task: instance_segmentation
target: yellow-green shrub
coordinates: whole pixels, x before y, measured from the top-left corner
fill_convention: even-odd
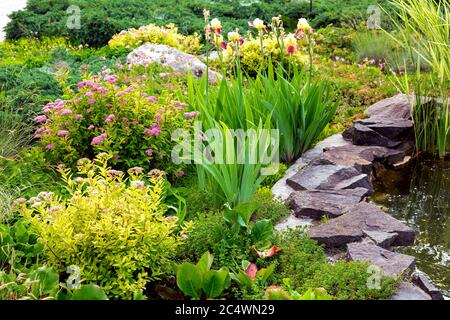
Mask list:
[[[163,178],[157,174],[147,175],[152,185],[145,184],[141,168],[136,167],[128,171],[130,178],[124,179],[124,173],[106,167],[109,155],[102,152],[94,162],[87,159],[81,159],[78,164],[79,177],[73,179],[68,169],[59,168],[70,194],[66,201],[57,197],[50,193],[42,193],[21,205],[20,210],[39,235],[39,240],[45,245],[48,262],[60,272],[65,271],[68,266],[75,265],[79,267],[83,282],[99,284],[111,297],[131,298],[135,292],[142,290],[148,282],[168,273],[171,268],[171,258],[182,239],[179,233],[185,231],[177,229],[176,217],[164,217],[165,209],[161,201],[163,194]]]
[[[185,52],[196,54],[201,48],[200,38],[197,33],[186,36],[179,34],[177,29],[174,24],[169,24],[165,27],[161,27],[154,24],[148,24],[150,25],[140,27],[139,29],[132,28],[126,31],[123,31],[113,36],[108,45],[112,48],[123,47],[134,48],[149,42],[155,44],[164,44],[178,49]]]
[[[307,64],[309,59],[307,52],[300,50],[297,51],[291,55],[282,52],[279,44],[276,38],[273,34],[264,36],[263,41],[264,62],[267,64],[270,61],[275,64],[279,62],[286,64],[289,61],[298,67]],[[255,75],[260,69],[262,61],[263,62],[262,58],[261,43],[260,39],[249,36],[239,48],[240,56],[240,65],[244,71],[251,75]],[[228,46],[227,48],[223,53],[223,62],[227,64],[232,63],[235,54],[232,46]],[[305,48],[305,44],[300,39],[297,44],[299,48]]]

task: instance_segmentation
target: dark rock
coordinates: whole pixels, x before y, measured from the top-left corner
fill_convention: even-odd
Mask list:
[[[389,98],[385,99],[378,102],[369,107],[365,112],[370,117],[386,119],[411,119],[411,108],[410,97],[404,94],[400,94]]]
[[[399,286],[396,292],[391,296],[390,300],[431,300],[431,297],[422,290],[408,282],[402,282]]]
[[[436,288],[433,284],[431,284],[429,280],[425,275],[421,274],[415,274],[413,278],[413,283],[424,291],[431,296],[432,300],[444,300],[444,298],[442,292]]]
[[[352,143],[356,145],[373,146],[377,146],[394,147],[400,144],[400,142],[391,140],[370,128],[360,123],[354,123],[354,130],[352,139]]]
[[[391,140],[398,141],[411,140],[414,138],[413,123],[411,120],[393,119],[387,119],[379,120],[372,118],[367,119],[357,120],[356,122],[369,128],[373,130],[383,136]]]
[[[326,148],[322,158],[326,159],[335,164],[342,165],[350,163],[352,159],[358,160],[362,158],[363,159],[370,163],[375,162],[373,161],[385,162],[388,164],[393,164],[402,161],[405,156],[404,152],[399,150],[392,149],[380,146],[365,146],[349,145],[345,146]]]
[[[349,243],[347,246],[347,251],[348,259],[355,260],[364,261],[379,267],[382,269],[383,274],[394,277],[395,278],[404,274],[410,275],[415,270],[415,259],[414,257],[390,251],[382,248],[374,244],[362,243]]]
[[[294,214],[298,217],[303,216],[319,219],[324,215],[333,218],[339,216],[347,206],[350,206],[360,202],[364,197],[367,191],[366,189],[360,188],[343,190],[298,191],[291,193],[287,201]]]
[[[397,147],[396,145],[396,150],[402,151],[404,152],[406,156],[412,156],[414,152],[416,146],[415,144],[415,140],[411,141],[405,141],[401,142]]]
[[[293,176],[287,180],[287,184],[295,190],[311,190],[318,189],[320,185],[327,182],[338,181],[342,181],[355,176],[357,176],[361,173],[353,167],[334,165],[321,165],[315,166],[311,165],[304,168]]]
[[[309,230],[309,234],[312,239],[316,240],[320,243],[330,247],[339,247],[351,242],[359,241],[363,238],[364,234],[363,230],[370,231],[376,231],[388,233],[398,233],[390,245],[396,246],[409,245],[414,243],[415,234],[414,230],[410,228],[388,214],[384,213],[377,205],[362,202],[352,206],[346,207],[342,215],[323,224],[313,227]]]
[[[333,188],[337,190],[346,189],[363,188],[367,190],[365,195],[371,195],[375,192],[372,185],[370,176],[366,174],[360,174],[360,175],[335,183],[330,183],[328,182],[319,186],[319,188],[325,189],[329,189]]]
[[[331,151],[327,151],[319,158],[314,160],[311,164],[315,166],[322,165],[331,165],[350,166],[356,168],[360,173],[370,174],[372,169],[372,162],[369,161],[360,157],[356,154],[352,153],[350,154],[342,153]]]
[[[391,246],[395,239],[399,235],[396,233],[385,232],[379,231],[375,231],[363,230],[363,234],[368,237],[377,245],[383,248],[387,249]]]
[[[353,126],[346,129],[342,132],[342,136],[344,140],[348,141],[352,141],[355,130]]]
[[[394,164],[393,167],[398,170],[403,169],[407,167],[411,164],[411,156],[405,156],[403,160],[400,162]]]

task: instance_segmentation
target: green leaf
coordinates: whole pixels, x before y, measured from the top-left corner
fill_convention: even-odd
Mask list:
[[[98,286],[96,285],[90,284],[88,285],[83,285],[78,289],[74,290],[72,295],[71,300],[108,300],[108,298],[103,290]]]
[[[203,282],[203,276],[201,272],[198,267],[190,263],[184,263],[179,265],[177,271],[177,284],[180,289],[184,294],[196,299],[200,299],[201,295],[201,290]]]
[[[213,262],[213,254],[212,256],[209,252],[205,252],[200,259],[197,264],[197,266],[199,270],[203,275],[208,271],[209,271]]]
[[[41,297],[47,295],[52,295],[57,293],[59,281],[59,276],[51,268],[47,267],[40,267],[30,273],[29,278],[30,280],[35,281],[32,286],[32,292],[35,297]]]
[[[251,234],[252,239],[254,243],[259,243],[264,242],[268,240],[272,237],[273,233],[273,226],[271,221],[267,219],[263,220],[261,220],[256,222],[252,229]]]
[[[211,270],[206,273],[204,278],[203,289],[205,293],[208,298],[215,298],[221,295],[224,289],[225,289],[229,286],[229,282],[230,278],[228,269],[224,268],[217,271],[215,270]]]

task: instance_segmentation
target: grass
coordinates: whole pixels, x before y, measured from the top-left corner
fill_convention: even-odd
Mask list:
[[[391,37],[407,51],[411,57],[419,57],[415,63],[416,77],[411,87],[408,80],[408,76],[402,80],[398,78],[397,83],[402,90],[408,94],[413,92],[416,97],[417,105],[414,111],[414,118],[417,150],[435,154],[443,159],[450,149],[450,115],[447,107],[450,101],[449,97],[450,87],[450,57],[449,50],[450,28],[450,5],[446,2],[436,2],[424,0],[399,0],[393,3],[398,11],[398,17],[401,22],[396,24],[399,31],[397,35]],[[435,103],[429,104],[420,96],[434,97],[442,100],[442,104]],[[425,63],[431,70],[426,74],[421,74],[421,67]]]

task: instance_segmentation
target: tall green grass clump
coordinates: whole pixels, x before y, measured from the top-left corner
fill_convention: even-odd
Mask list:
[[[209,12],[205,11],[206,37],[222,47],[231,48],[233,56],[233,65],[227,74],[227,67],[222,65],[222,78],[217,86],[210,85],[208,81],[208,71],[201,81],[196,81],[192,75],[188,82],[188,96],[190,105],[194,107],[202,124],[203,131],[216,130],[220,132],[221,139],[206,134],[202,139],[212,145],[214,150],[224,154],[227,161],[220,162],[204,161],[196,166],[201,188],[210,190],[219,201],[224,200],[232,206],[250,201],[254,193],[267,175],[276,173],[278,161],[292,162],[313,145],[336,112],[337,103],[333,102],[328,84],[320,80],[313,80],[312,51],[310,35],[314,32],[305,19],[299,19],[297,33],[286,35],[277,31],[283,28],[281,18],[270,25],[282,53],[290,59],[299,48],[298,41],[302,41],[309,45],[310,60],[309,67],[300,69],[292,62],[287,70],[280,64],[275,67],[271,61],[263,61],[255,79],[245,74],[241,66],[241,55],[240,46],[245,40],[236,32],[228,33],[228,44],[221,35],[222,27],[219,20],[214,18],[209,25]],[[261,43],[261,57],[264,57],[263,39],[266,27],[264,21],[256,18],[251,24],[257,29]],[[231,129],[242,134],[226,134]],[[208,156],[214,160],[217,152]],[[260,133],[263,128],[266,134]]]
[[[413,80],[407,74],[404,80],[397,78],[398,83],[406,93],[414,92],[414,102],[413,117],[415,126],[416,146],[418,151],[438,155],[441,159],[450,151],[450,116],[449,111],[450,93],[450,5],[446,1],[412,0],[398,0],[393,3],[397,10],[400,23],[395,23],[399,30],[398,35],[392,38],[406,49],[411,57],[417,56],[415,65],[416,71]],[[426,73],[421,72],[422,64],[428,64],[430,71]]]

